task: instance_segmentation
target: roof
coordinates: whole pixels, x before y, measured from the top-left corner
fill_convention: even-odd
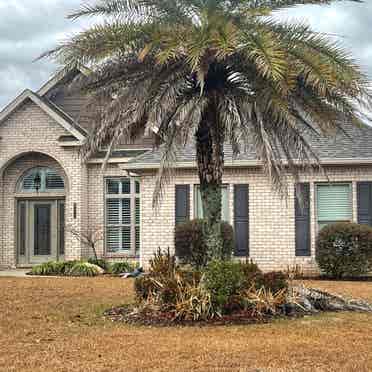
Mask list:
[[[66,81],[70,80],[78,74],[82,74],[86,76],[90,73],[89,69],[85,67],[76,67],[76,68],[72,70],[68,70],[62,69],[64,70],[59,71],[48,80],[37,92],[38,95],[43,96],[45,95],[54,88],[58,85]]]
[[[365,124],[359,126],[349,123],[344,123],[341,125],[344,131],[340,130],[333,136],[307,135],[313,150],[317,155],[323,165],[372,164],[372,127]],[[234,159],[231,145],[226,144],[224,147],[225,161],[225,167],[260,166],[261,162],[252,143],[248,147],[248,151],[240,154]],[[125,165],[125,169],[155,169],[159,167],[161,159],[161,151],[157,149],[145,153],[131,160]],[[195,146],[191,145],[187,145],[177,151],[177,159],[176,168],[188,168],[196,166]]]
[[[48,115],[52,118],[62,127],[77,139],[80,141],[84,141],[87,133],[71,118],[59,108],[51,102],[45,98],[35,93],[28,89],[27,89],[22,93],[14,100],[0,112],[0,124],[6,120],[15,110],[28,100],[30,100],[38,106],[42,110]]]

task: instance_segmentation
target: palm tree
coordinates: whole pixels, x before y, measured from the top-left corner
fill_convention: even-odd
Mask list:
[[[315,33],[305,24],[285,23],[275,20],[273,13],[281,9],[303,4],[330,4],[325,0],[102,0],[92,5],[84,5],[69,18],[99,16],[105,20],[74,36],[44,55],[57,59],[68,69],[78,65],[86,65],[94,72],[80,85],[89,95],[94,114],[95,129],[84,147],[84,154],[87,158],[103,146],[107,146],[109,155],[119,139],[134,140],[151,129],[156,132],[162,156],[153,202],[158,202],[164,183],[169,179],[178,148],[195,142],[197,163],[204,214],[208,222],[206,234],[210,255],[216,257],[220,256],[221,185],[224,166],[224,142],[230,142],[235,156],[245,150],[252,142],[265,171],[281,193],[286,189],[286,173],[297,177],[301,165],[319,164],[317,157],[309,145],[308,134],[326,135],[340,127],[339,117],[357,124],[361,116],[361,107],[369,107],[370,101],[367,79],[347,52],[337,43],[328,39],[327,35]]]

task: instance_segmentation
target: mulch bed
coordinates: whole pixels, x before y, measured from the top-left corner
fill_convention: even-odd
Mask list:
[[[199,320],[195,321],[191,320],[174,320],[171,314],[158,311],[147,310],[137,311],[135,305],[124,305],[126,306],[116,307],[103,312],[105,318],[115,322],[121,322],[129,324],[144,326],[169,327],[180,326],[198,327],[213,326],[239,325],[256,324],[265,324],[277,319],[297,319],[307,314],[297,314],[286,315],[282,314],[273,316],[267,315],[264,317],[254,317],[250,312],[238,312],[228,315],[207,320]]]

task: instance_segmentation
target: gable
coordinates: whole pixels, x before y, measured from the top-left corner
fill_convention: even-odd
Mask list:
[[[5,108],[0,114],[0,125],[3,123],[14,113],[27,102],[30,101],[37,106],[57,124],[74,137],[81,142],[85,140],[86,135],[85,131],[80,128],[74,121],[74,120],[64,113],[61,109],[56,106],[51,102],[39,96],[30,90],[26,90],[20,95]]]

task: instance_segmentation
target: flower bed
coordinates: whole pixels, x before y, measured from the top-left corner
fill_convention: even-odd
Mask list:
[[[350,300],[324,292],[296,285],[281,272],[262,273],[253,262],[236,262],[228,260],[212,260],[203,268],[197,270],[191,267],[177,265],[174,257],[168,253],[158,251],[150,263],[149,272],[135,280],[136,303],[130,306],[116,308],[106,311],[105,316],[115,321],[122,321],[129,323],[159,325],[199,325],[266,322],[275,318],[288,317],[297,317],[322,311],[335,311],[346,310],[372,312],[372,306],[362,301]]]

